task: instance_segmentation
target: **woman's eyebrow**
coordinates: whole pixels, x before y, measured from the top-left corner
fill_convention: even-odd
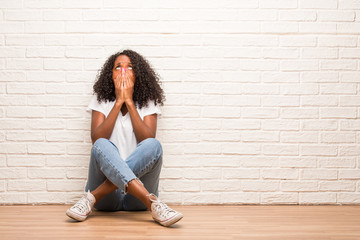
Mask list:
[[[121,64],[122,63],[126,63],[130,65],[132,65],[132,63],[130,62],[118,62],[116,65],[116,66]]]

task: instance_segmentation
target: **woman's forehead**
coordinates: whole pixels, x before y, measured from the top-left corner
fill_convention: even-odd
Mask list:
[[[129,57],[125,55],[121,55],[117,57],[115,61],[115,64],[120,64],[118,63],[125,64],[131,64],[131,61]]]

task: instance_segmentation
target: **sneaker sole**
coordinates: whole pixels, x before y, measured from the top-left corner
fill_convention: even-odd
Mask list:
[[[155,221],[161,225],[167,227],[172,225],[176,223],[182,219],[183,217],[183,216],[180,212],[179,214],[167,221],[164,221],[162,222],[154,218],[153,217],[154,221]]]
[[[81,222],[86,220],[87,216],[84,217],[84,216],[79,215],[74,212],[70,210],[67,210],[66,213],[67,216],[77,221],[81,221]]]

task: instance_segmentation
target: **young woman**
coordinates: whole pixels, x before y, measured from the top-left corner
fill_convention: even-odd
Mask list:
[[[167,206],[157,198],[160,172],[162,164],[162,151],[161,144],[155,139],[157,124],[157,115],[161,113],[159,105],[163,104],[164,96],[157,76],[146,60],[139,54],[131,50],[125,50],[109,57],[102,68],[94,85],[94,95],[88,107],[92,110],[91,135],[93,146],[91,152],[87,184],[85,188],[86,194],[65,213],[70,217],[79,221],[85,221],[93,207],[102,211],[116,211],[123,210],[128,211],[149,209],[154,220],[164,226],[172,225],[181,219],[183,215]]]

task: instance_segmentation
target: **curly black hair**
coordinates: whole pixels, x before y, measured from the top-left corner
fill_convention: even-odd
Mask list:
[[[112,76],[112,72],[116,58],[121,55],[125,55],[130,58],[135,78],[133,97],[133,101],[140,108],[146,106],[149,100],[153,100],[156,106],[158,104],[162,105],[165,100],[164,92],[160,86],[159,77],[152,68],[146,59],[142,56],[136,52],[132,50],[124,50],[124,51],[116,53],[110,56],[104,64],[97,76],[95,83],[93,87],[94,92],[97,96],[98,102],[105,101],[116,101],[115,88]]]

